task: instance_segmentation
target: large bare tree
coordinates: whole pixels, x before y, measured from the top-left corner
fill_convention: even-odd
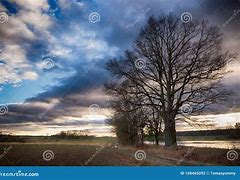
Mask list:
[[[140,105],[151,106],[158,110],[160,115],[159,118],[163,119],[164,123],[165,146],[171,146],[176,144],[176,129],[175,124],[178,114],[184,115],[193,115],[202,111],[206,107],[212,103],[216,103],[224,98],[226,94],[223,90],[221,80],[227,72],[226,67],[227,63],[235,56],[222,49],[222,37],[218,27],[208,25],[205,21],[184,23],[177,17],[169,15],[158,18],[151,17],[146,25],[141,31],[134,43],[132,49],[125,52],[125,56],[118,59],[114,59],[109,62],[107,66],[112,73],[118,77],[126,78],[130,81],[132,87],[131,91],[125,91],[125,93],[135,94],[145,98]]]

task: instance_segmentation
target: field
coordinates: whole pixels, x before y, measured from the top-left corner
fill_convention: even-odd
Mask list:
[[[162,146],[144,145],[146,146],[140,148],[127,146],[121,146],[116,143],[114,138],[95,138],[91,140],[57,140],[42,138],[40,142],[39,138],[32,138],[23,143],[15,142],[17,143],[6,142],[0,144],[1,151],[0,160],[0,165],[3,166],[86,166],[155,166],[190,165],[240,165],[240,161],[239,158],[233,161],[228,160],[226,157],[227,149],[199,148],[180,147],[173,149],[169,149]],[[146,159],[140,161],[135,159],[135,151],[142,149],[146,154]],[[50,149],[54,155],[44,157],[50,159],[44,160],[43,152]]]

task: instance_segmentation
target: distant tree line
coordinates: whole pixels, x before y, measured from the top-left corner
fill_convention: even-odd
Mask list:
[[[177,132],[177,136],[221,136],[225,138],[234,139],[240,139],[240,127],[236,128],[221,129],[211,130],[207,130],[191,131],[187,131]]]
[[[87,130],[68,130],[66,131],[60,131],[62,132],[55,134],[57,135],[53,135],[50,137],[54,137],[64,139],[91,139],[95,137],[91,135],[88,134],[91,133]]]
[[[15,136],[11,134],[5,134],[1,132],[0,133],[0,142],[25,142],[25,139],[23,137],[19,136]]]

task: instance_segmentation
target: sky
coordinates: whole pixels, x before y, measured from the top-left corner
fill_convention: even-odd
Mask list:
[[[131,48],[132,43],[150,16],[159,16],[169,14],[174,14],[180,18],[184,13],[189,13],[192,21],[205,19],[211,24],[219,26],[223,34],[223,47],[238,53],[240,45],[240,0],[217,0],[213,1],[199,0],[90,0],[0,0],[0,111],[0,132],[27,135],[49,135],[68,130],[88,130],[93,134],[98,136],[111,135],[111,127],[105,124],[105,120],[111,117],[113,112],[108,106],[107,101],[111,98],[104,93],[103,84],[112,78],[104,68],[106,63],[109,59],[121,56],[125,50]],[[232,125],[240,119],[240,96],[239,92],[240,84],[239,80],[240,70],[237,57],[233,63],[227,66],[233,72],[225,77],[224,82],[225,88],[233,91],[233,95],[229,96],[228,100],[219,106],[219,112],[213,112],[197,117],[201,120],[210,119],[219,127]],[[178,129],[183,130],[197,129],[182,123]]]

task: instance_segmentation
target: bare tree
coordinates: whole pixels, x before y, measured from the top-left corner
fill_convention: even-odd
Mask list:
[[[144,136],[146,129],[150,132],[153,132],[155,142],[158,146],[160,136],[162,132],[162,118],[160,118],[160,113],[159,109],[151,104],[146,96],[140,92],[138,87],[126,78],[125,80],[121,79],[118,83],[114,82],[105,85],[107,92],[115,98],[111,102],[111,106],[115,111],[115,115],[119,113],[125,114],[124,117],[126,117],[125,115],[128,114],[128,121],[137,122],[137,126],[138,138],[140,142],[136,144],[143,144]],[[114,120],[117,121],[123,121],[119,118]],[[136,119],[133,118],[138,118]]]
[[[175,123],[178,114],[186,115],[187,113],[193,115],[200,112],[209,105],[221,101],[226,95],[222,87],[221,80],[227,72],[225,68],[227,64],[234,56],[227,51],[222,50],[222,37],[218,28],[214,26],[210,26],[205,22],[193,22],[185,23],[181,22],[179,18],[170,15],[157,18],[151,17],[146,25],[141,31],[133,45],[132,50],[125,51],[125,56],[118,59],[114,59],[109,62],[107,66],[110,71],[116,76],[128,79],[131,83],[132,88],[130,92],[124,91],[127,93],[134,94],[134,92],[145,99],[140,105],[153,106],[160,114],[159,118],[163,118],[164,123],[165,146],[171,146],[176,144],[176,132]],[[192,121],[186,117],[185,120],[187,122]]]
[[[155,143],[157,145],[159,145],[160,137],[161,135],[162,137],[162,133],[163,125],[162,127],[163,122],[162,124],[162,119],[160,115],[160,111],[153,107],[149,106],[147,106],[149,110],[151,113],[148,117],[146,124],[147,124],[147,129],[153,134]]]
[[[131,88],[130,84],[127,82],[130,82],[126,80],[120,83],[110,83],[105,85],[105,88],[108,94],[112,95],[114,98],[110,101],[110,105],[111,107],[115,112],[114,116],[109,120],[107,122],[108,124],[113,125],[115,129],[114,129],[121,144],[130,144],[141,145],[141,147],[144,143],[144,129],[146,125],[146,119],[148,119],[146,115],[147,110],[146,112],[143,106],[137,106],[129,102],[141,103],[141,100],[131,94],[126,93],[125,90]]]

